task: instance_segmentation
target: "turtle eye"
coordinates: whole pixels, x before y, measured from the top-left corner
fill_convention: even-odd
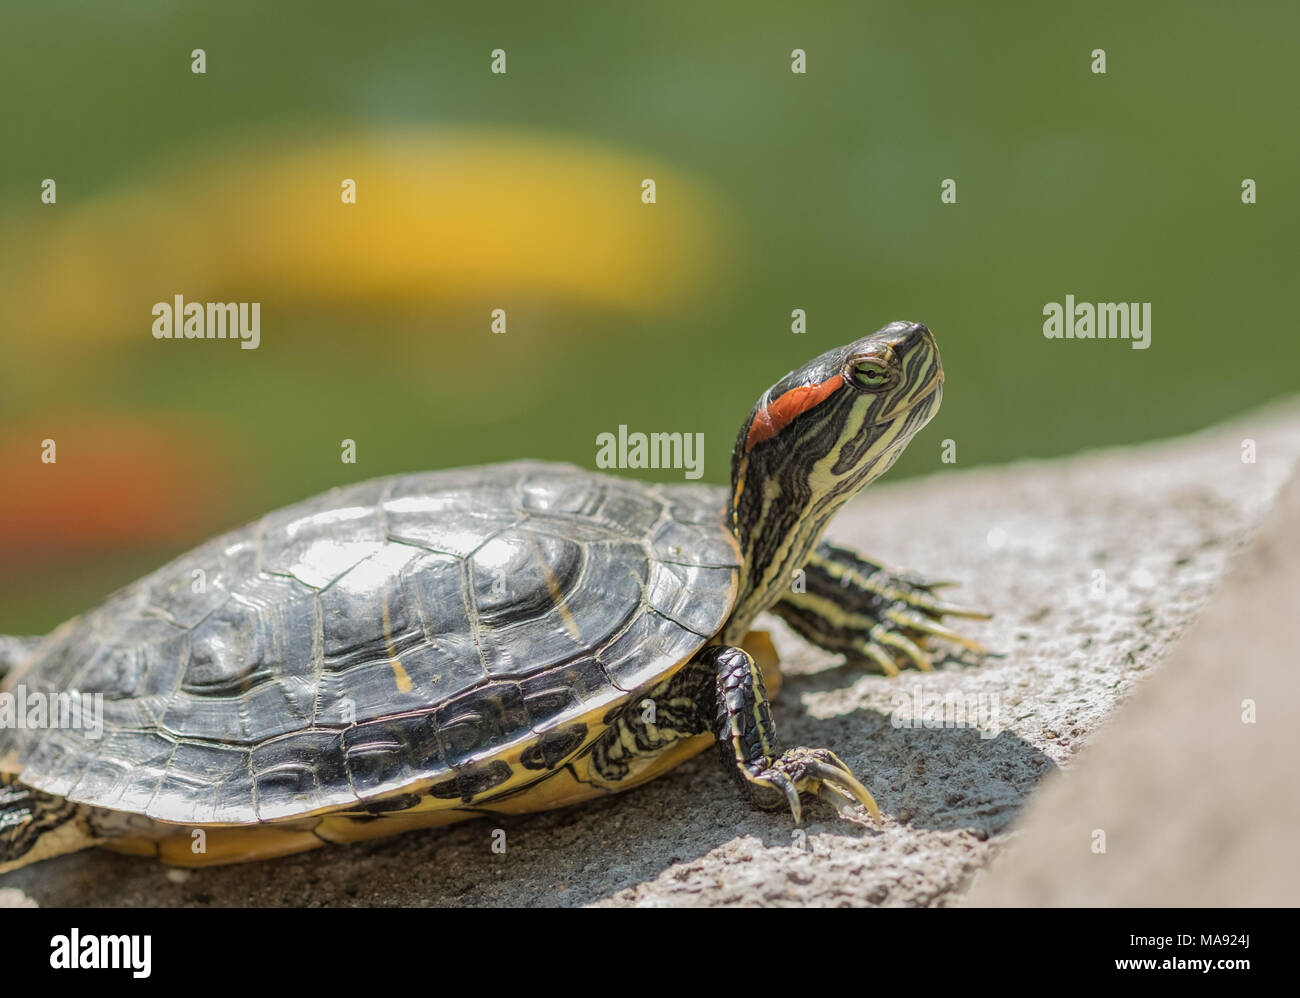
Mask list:
[[[857,386],[868,391],[878,391],[890,385],[893,379],[890,369],[884,364],[873,360],[858,360],[853,364],[851,373],[852,379]]]

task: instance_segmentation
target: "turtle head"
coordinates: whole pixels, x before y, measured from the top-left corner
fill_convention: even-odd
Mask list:
[[[935,414],[941,401],[943,376],[938,349],[930,330],[923,324],[899,321],[844,346],[827,351],[781,379],[761,396],[741,429],[732,456],[731,522],[743,555],[740,593],[723,640],[734,641],[743,636],[757,615],[777,601],[792,582],[835,512],[853,495],[888,470],[918,430]]]

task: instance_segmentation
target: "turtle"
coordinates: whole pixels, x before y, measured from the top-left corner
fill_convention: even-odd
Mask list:
[[[944,624],[945,617],[988,617],[942,601],[930,585],[821,538],[836,510],[889,467],[940,406],[944,377],[935,337],[923,323],[894,322],[790,371],[761,395],[741,427],[733,450],[730,487],[632,480],[565,464],[531,461],[390,476],[332,489],[202,544],[43,637],[0,639],[0,872],[94,845],[189,867],[260,859],[490,815],[512,815],[566,806],[640,785],[713,745],[751,805],[803,815],[803,802],[824,797],[850,820],[882,819],[870,792],[831,750],[779,748],[768,699],[781,681],[771,635],[753,625],[769,609],[805,640],[882,673],[932,666],[925,643],[933,637],[981,647]]]

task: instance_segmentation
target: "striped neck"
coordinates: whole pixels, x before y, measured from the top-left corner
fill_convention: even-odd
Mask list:
[[[761,398],[741,430],[733,453],[731,519],[743,558],[737,603],[721,637],[726,644],[738,644],[758,616],[790,591],[833,516],[849,499],[891,467],[912,437],[936,411],[941,397],[937,351],[923,350],[898,390],[872,394],[848,387],[838,365],[824,364],[829,354],[778,383]]]

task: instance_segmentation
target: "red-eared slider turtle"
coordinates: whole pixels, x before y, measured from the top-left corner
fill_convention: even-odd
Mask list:
[[[734,450],[731,488],[650,484],[550,463],[521,463],[390,477],[329,491],[204,544],[40,639],[1,641],[0,720],[0,871],[94,844],[192,865],[258,858],[491,814],[544,810],[639,785],[717,741],[724,764],[756,805],[801,811],[800,794],[820,794],[847,812],[859,803],[878,818],[875,802],[844,764],[827,749],[778,749],[761,670],[776,664],[753,621],[771,608],[809,641],[891,674],[907,663],[927,669],[925,636],[956,637],[937,621],[955,610],[937,601],[931,589],[818,539],[839,506],[887,469],[940,405],[943,376],[935,340],[924,325],[898,322],[810,361],[763,393],[742,427]]]

